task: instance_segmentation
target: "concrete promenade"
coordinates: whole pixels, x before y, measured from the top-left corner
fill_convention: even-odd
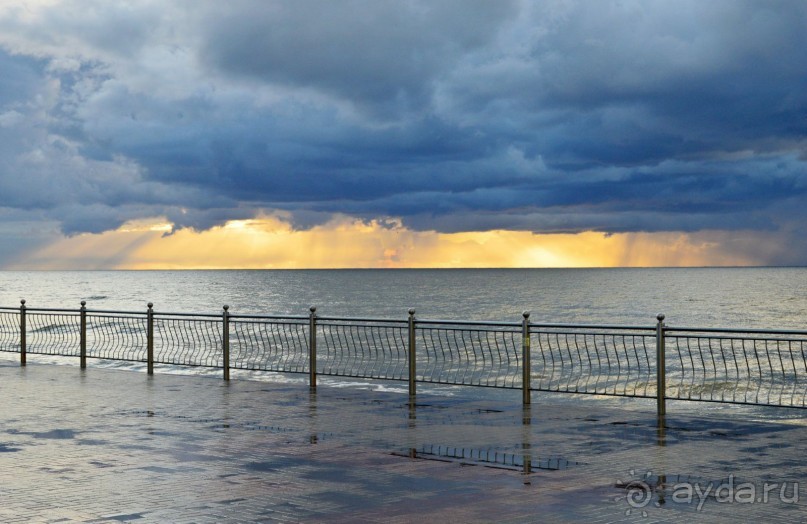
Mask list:
[[[522,410],[518,390],[507,401],[421,395],[413,411],[405,394],[321,386],[313,396],[303,381],[286,383],[195,376],[159,374],[149,377],[141,372],[28,363],[26,369],[9,360],[0,360],[0,522],[421,522],[738,522],[807,522],[807,425],[750,421],[741,410],[703,418],[670,413],[664,435],[658,435],[652,405],[637,401],[638,409],[606,409],[589,400],[576,402],[538,398],[530,409]],[[525,455],[532,473],[523,474]]]

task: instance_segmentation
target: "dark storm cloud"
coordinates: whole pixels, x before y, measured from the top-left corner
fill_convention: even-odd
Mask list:
[[[309,227],[338,212],[364,218],[399,217],[411,228],[444,231],[514,229],[540,232],[752,230],[797,233],[807,189],[807,73],[803,49],[807,48],[807,4],[800,2],[349,2],[275,1],[114,3],[73,0],[45,9],[0,8],[0,208],[37,210],[68,232],[105,231],[135,217],[166,216],[178,227],[207,228],[227,220],[252,216],[259,210],[288,210],[299,227]]]
[[[334,2],[291,0],[260,4],[250,0],[240,0],[213,11],[205,19],[207,34],[201,55],[212,67],[230,74],[241,75],[261,81],[319,89],[381,114],[421,110],[430,104],[432,84],[469,53],[490,43],[505,20],[515,14],[514,2],[507,0],[492,2],[481,0],[444,0],[437,2],[419,0],[406,2],[353,0]]]

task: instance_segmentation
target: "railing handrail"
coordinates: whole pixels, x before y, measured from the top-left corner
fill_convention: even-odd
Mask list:
[[[39,313],[43,312],[50,313],[73,313],[77,315],[80,314],[80,308],[73,309],[61,308],[35,308],[26,306],[26,311],[29,313]],[[13,309],[19,312],[19,307]]]
[[[416,318],[415,322],[420,325],[435,325],[458,326],[484,326],[507,327],[511,327],[517,329],[521,328],[521,322],[493,321],[471,320],[428,319],[424,319]]]
[[[317,315],[317,321],[334,322],[356,322],[379,323],[388,323],[405,324],[409,321],[405,318],[394,318],[362,317],[346,317],[324,316]]]
[[[666,333],[674,335],[675,332],[688,333],[735,333],[750,334],[773,335],[798,335],[807,336],[807,330],[775,329],[734,328],[706,328],[684,327],[673,327],[667,326],[665,329]]]
[[[179,317],[220,318],[221,314],[205,313],[175,312],[164,312],[155,310],[152,314],[168,317]],[[137,311],[111,310],[89,309],[83,310],[88,314],[117,315],[143,316],[147,315],[147,310]],[[79,315],[82,312],[80,308],[75,309],[63,308],[38,308],[26,306],[27,313],[62,313]],[[16,312],[19,312],[19,307],[15,308],[0,307],[0,310]]]
[[[247,314],[233,314],[230,314],[230,319],[264,320],[279,320],[302,321],[309,321],[309,316],[293,315],[279,315]]]
[[[221,313],[213,314],[215,313],[193,313],[171,312],[164,312],[155,310],[153,314],[156,318],[157,316],[168,317],[185,317],[189,318],[191,317],[209,319],[221,319]],[[144,312],[140,314],[146,314]]]
[[[521,328],[521,322],[473,320],[415,318],[416,325],[432,326],[465,326]],[[613,329],[635,331],[652,331],[656,328],[652,326],[638,326],[595,324],[547,323],[530,323],[530,329]],[[323,322],[358,322],[399,324],[406,325],[407,318],[356,317],[348,316],[317,316],[317,320]],[[309,317],[300,315],[256,314],[240,314],[230,313],[230,319],[271,320],[284,320],[307,321]],[[168,312],[153,310],[154,316],[175,317],[220,318],[220,313],[204,313]],[[137,311],[86,309],[86,314],[146,316],[147,311]],[[80,314],[81,309],[55,308],[43,308],[25,307],[29,313],[67,313]],[[0,309],[12,312],[19,312],[19,308],[0,307]]]
[[[632,331],[632,332],[627,331],[590,329],[584,330],[579,329],[573,330],[541,329],[530,329],[529,332],[531,335],[535,335],[571,337],[585,337],[589,336],[604,337],[635,338],[651,338],[655,336],[655,332],[647,330],[639,332]]]
[[[86,312],[88,314],[111,315],[117,315],[140,316],[144,316],[148,313],[145,311],[128,311],[106,310],[101,310],[87,309]]]
[[[675,326],[665,325],[663,329],[667,335],[673,336],[677,333],[738,333],[743,334],[807,336],[807,330],[783,329],[737,328]],[[529,321],[530,331],[545,329],[562,329],[575,330],[588,329],[651,332],[657,330],[655,325],[588,324],[582,323],[535,322]],[[415,325],[428,326],[467,326],[521,328],[521,322],[485,320],[472,320],[429,318],[416,318],[414,319]],[[391,318],[352,316],[317,316],[318,322],[357,322],[398,324],[405,325],[408,321],[405,317]],[[243,314],[229,313],[229,319],[309,321],[309,315],[265,314]],[[213,319],[219,319],[222,313],[182,312],[160,311],[153,310],[154,317],[177,317]],[[85,309],[86,314],[146,316],[147,310],[124,310]],[[26,306],[27,313],[59,313],[80,315],[81,309],[59,308],[43,308]],[[21,308],[0,306],[0,311],[19,312]]]
[[[624,325],[602,324],[578,324],[556,323],[530,323],[531,329],[592,329],[609,330],[632,331],[647,331],[651,332],[655,331],[656,326],[640,326]]]

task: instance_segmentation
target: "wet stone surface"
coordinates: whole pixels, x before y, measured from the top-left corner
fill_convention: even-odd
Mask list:
[[[163,374],[151,376],[131,371],[30,364],[22,369],[11,361],[0,361],[0,522],[216,522],[227,519],[243,522],[493,522],[623,522],[734,521],[789,522],[807,519],[807,426],[742,418],[669,415],[663,433],[656,426],[651,403],[629,409],[607,409],[590,402],[557,402],[541,399],[524,411],[517,390],[510,401],[420,395],[413,407],[401,393],[321,386],[313,396],[303,381],[284,383]],[[700,499],[695,489],[711,491]],[[687,502],[686,487],[695,493]]]

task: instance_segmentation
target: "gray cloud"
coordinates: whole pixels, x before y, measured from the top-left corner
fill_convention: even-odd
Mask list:
[[[499,228],[547,232],[757,230],[798,236],[807,183],[807,76],[802,50],[807,46],[807,6],[799,2],[585,2],[265,2],[100,2],[67,0],[49,9],[0,9],[0,207],[38,212],[68,233],[108,230],[130,219],[163,215],[180,227],[208,228],[233,218],[247,218],[261,209],[290,211],[298,227],[311,227],[337,212],[368,218],[396,216],[415,229],[453,231]]]
[[[488,44],[506,19],[515,14],[514,3],[510,0],[491,2],[480,0],[446,0],[439,2],[415,0],[405,2],[350,0],[338,3],[304,0],[291,0],[268,3],[251,0],[241,0],[211,11],[204,19],[205,43],[201,51],[202,58],[216,70],[261,81],[315,89],[347,100],[358,107],[399,118],[412,111],[419,111],[429,106],[433,85],[465,55]]]

